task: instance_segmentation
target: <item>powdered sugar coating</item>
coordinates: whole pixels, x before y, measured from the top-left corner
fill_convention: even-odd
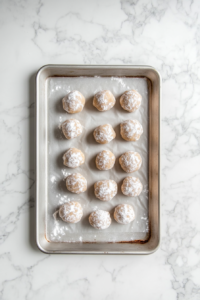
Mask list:
[[[119,162],[123,170],[128,173],[134,172],[138,170],[141,166],[142,162],[142,159],[139,153],[132,151],[128,151],[121,155],[119,159]]]
[[[113,180],[102,180],[104,181],[99,181],[94,184],[94,190],[95,196],[99,199],[103,201],[108,201],[112,199],[117,193],[117,188],[118,190],[117,183]]]
[[[62,123],[62,131],[64,135],[67,139],[72,139],[78,136],[82,133],[83,129],[81,124],[78,120],[74,119],[69,119]]]
[[[111,151],[107,150],[105,150],[101,151],[96,157],[96,160],[95,160],[97,168],[100,170],[108,170],[112,168],[114,166],[115,162],[115,157],[113,153]]]
[[[74,114],[72,113],[77,113],[81,111],[82,111],[83,108],[85,103],[85,99],[83,95],[78,91],[72,91],[69,93],[62,99],[63,109],[69,113]]]
[[[96,128],[93,133],[94,137],[97,143],[104,144],[108,143],[113,140],[116,136],[116,134],[113,128],[110,124],[104,124],[106,125],[101,125]]]
[[[65,222],[72,223],[76,223],[80,221],[83,215],[83,210],[81,204],[77,202],[70,201],[70,202],[65,203],[60,207],[59,211],[59,215],[61,219]]]
[[[116,102],[115,98],[111,92],[107,90],[103,90],[105,91],[101,91],[97,93],[96,93],[93,99],[93,105],[100,111],[106,111],[110,109],[114,106]]]
[[[120,103],[123,109],[129,112],[133,112],[137,110],[140,106],[141,105],[142,97],[138,92],[134,90],[129,90],[131,91],[126,91],[120,98]]]
[[[89,217],[89,221],[90,225],[96,229],[105,229],[109,227],[111,223],[111,220],[110,213],[106,211],[101,210],[97,210],[93,212],[92,212]]]
[[[120,125],[120,133],[123,139],[125,139],[127,141],[135,141],[139,140],[143,132],[143,128],[141,124],[136,120],[125,120],[127,121],[123,121]]]
[[[138,178],[129,176],[130,177],[126,177],[123,181],[121,188],[122,193],[127,196],[132,197],[139,196],[142,191],[143,187],[142,183],[141,182]]]
[[[132,206],[128,204],[121,204],[117,206],[114,211],[114,217],[115,221],[119,223],[124,225],[128,224],[134,220],[135,218],[135,214],[134,210]]]
[[[78,149],[74,148],[70,148],[67,152],[64,153],[63,158],[63,164],[68,167],[71,168],[76,168],[83,164],[85,161],[85,157],[82,151]]]
[[[66,182],[66,186],[69,191],[74,193],[79,194],[86,191],[87,189],[87,180],[81,174],[77,173],[73,174],[72,174],[68,176],[67,175]]]

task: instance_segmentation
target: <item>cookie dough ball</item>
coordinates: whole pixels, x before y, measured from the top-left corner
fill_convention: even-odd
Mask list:
[[[126,172],[129,173],[137,171],[141,166],[142,162],[142,159],[138,152],[129,151],[127,152],[126,152],[120,156],[119,161],[120,164],[122,169]]]
[[[116,102],[115,98],[111,92],[107,90],[103,90],[105,91],[101,91],[97,93],[96,93],[93,99],[93,106],[94,106],[100,111],[106,111],[110,109],[114,106]]]
[[[69,201],[71,202],[65,203],[60,207],[59,211],[59,215],[61,219],[65,222],[70,223],[76,223],[80,221],[83,215],[83,210],[81,204],[77,202]]]
[[[109,227],[111,223],[111,219],[110,214],[109,212],[101,210],[97,210],[93,212],[92,212],[89,217],[89,221],[90,225],[96,229],[105,229]]]
[[[116,134],[113,128],[110,124],[106,124],[98,127],[94,130],[93,134],[96,141],[97,142],[101,144],[105,144],[108,143],[116,137]]]
[[[134,210],[132,206],[128,204],[121,204],[117,206],[114,211],[114,217],[115,221],[121,224],[125,224],[124,225],[128,224],[134,220],[135,218],[135,214]]]
[[[123,181],[121,188],[122,193],[127,196],[132,197],[139,196],[142,191],[143,187],[143,186],[141,182],[138,178],[128,176],[130,177],[126,177]]]
[[[78,120],[74,119],[69,119],[71,120],[66,120],[66,121],[62,123],[62,131],[64,135],[67,139],[72,139],[78,136],[82,133],[83,129],[81,124]]]
[[[143,128],[141,124],[136,120],[126,120],[120,124],[120,133],[123,139],[127,141],[135,141],[139,140],[143,132]]]
[[[78,149],[74,148],[70,148],[67,152],[64,153],[63,158],[63,164],[68,167],[71,168],[76,168],[83,164],[85,161],[85,157],[82,151]]]
[[[105,150],[101,151],[96,157],[96,161],[95,159],[96,165],[96,167],[100,170],[108,170],[112,168],[114,166],[115,162],[115,157],[113,153],[111,151],[107,150]]]
[[[73,174],[72,174],[68,176],[67,175],[66,182],[66,186],[69,191],[73,193],[79,194],[85,192],[87,189],[87,180],[81,174],[77,173]]]
[[[120,98],[120,103],[122,108],[127,111],[129,112],[133,112],[137,110],[140,106],[141,105],[142,97],[138,92],[134,90],[129,90],[131,91],[126,91]]]
[[[94,190],[95,196],[99,199],[103,201],[108,201],[112,199],[117,193],[117,188],[118,190],[117,183],[113,180],[102,180],[104,181],[99,181],[94,184]]]
[[[85,104],[85,99],[83,95],[78,91],[72,91],[69,93],[62,99],[63,109],[69,113],[72,114],[76,113],[81,112]]]

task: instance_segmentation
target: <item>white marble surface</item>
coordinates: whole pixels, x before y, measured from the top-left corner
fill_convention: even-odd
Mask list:
[[[196,0],[161,1],[157,0],[130,1],[107,0],[83,1],[79,0],[67,1],[62,0],[52,1],[0,0],[0,7],[0,127],[0,160],[1,164],[0,181],[0,271],[0,299],[70,299],[113,299],[118,300],[125,299],[171,299],[200,299],[200,170],[200,27],[200,1]],[[153,66],[159,70],[163,79],[162,126],[162,240],[160,249],[154,254],[149,256],[80,256],[46,255],[37,250],[34,240],[34,172],[34,74],[40,66],[48,63],[93,64],[143,64]]]

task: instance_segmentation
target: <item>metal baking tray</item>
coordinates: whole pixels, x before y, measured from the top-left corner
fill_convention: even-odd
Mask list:
[[[45,65],[37,72],[36,79],[36,241],[39,249],[46,253],[85,254],[148,254],[152,253],[159,247],[160,239],[160,107],[161,79],[159,74],[154,68],[147,66],[106,66],[84,65]],[[149,119],[148,126],[149,130],[148,143],[148,170],[149,191],[148,195],[149,205],[149,238],[144,241],[140,240],[117,242],[78,242],[74,243],[66,242],[52,242],[47,239],[46,230],[46,213],[48,197],[48,167],[47,163],[48,149],[48,130],[47,97],[46,80],[52,77],[81,77],[79,76],[92,77],[96,76],[105,77],[139,77],[148,79],[148,91]]]

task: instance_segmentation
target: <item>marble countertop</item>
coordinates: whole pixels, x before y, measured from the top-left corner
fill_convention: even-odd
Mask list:
[[[200,179],[200,19],[200,1],[196,0],[163,1],[165,0],[143,1],[94,0],[96,1],[66,0],[49,1],[3,0],[0,3],[0,36],[1,40],[0,53],[0,130],[1,134],[0,211],[0,299],[73,299],[116,299],[140,299],[144,300],[155,299],[169,300],[182,299],[200,299]],[[34,104],[34,75],[41,65],[50,64],[124,64],[149,65],[155,67],[161,74],[163,81],[162,104],[162,187],[161,191],[162,227],[162,242],[158,251],[148,256],[88,256],[46,255],[38,250],[35,243],[35,219]]]

